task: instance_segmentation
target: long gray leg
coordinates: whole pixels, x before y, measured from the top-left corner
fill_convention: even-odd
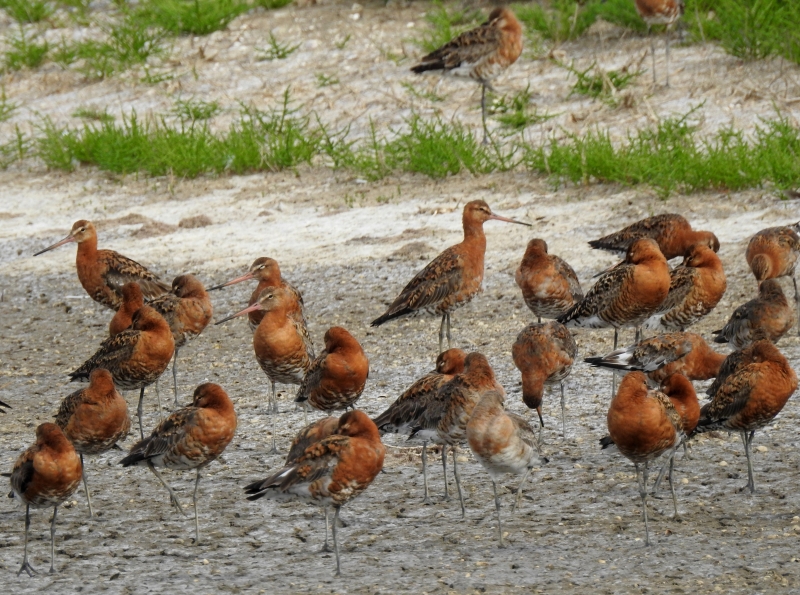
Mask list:
[[[649,475],[648,462],[645,462],[642,474],[642,482],[640,485],[640,495],[642,500],[643,512],[646,534],[646,545],[650,546],[649,535],[649,527],[646,504],[646,500],[647,492],[646,487]],[[635,464],[637,476],[638,480],[639,472],[638,464]]]
[[[171,503],[176,506],[180,513],[185,516],[185,513],[180,504],[176,496],[171,488],[164,479],[152,463],[148,460],[148,467],[156,476],[161,482],[168,491],[171,499]]]
[[[453,462],[454,470],[454,474],[459,497],[461,509],[461,517],[465,519],[465,508],[462,490],[460,484],[460,475],[458,470],[457,461],[457,446],[453,446],[452,450],[453,454],[454,464]]]
[[[676,519],[678,515],[676,494],[673,480],[673,476],[674,460],[677,449],[677,445],[672,451],[669,461],[669,472],[668,477],[674,508],[674,516]]]
[[[276,444],[276,423],[275,419],[276,415],[277,404],[276,385],[274,381],[271,381],[271,394],[272,402],[275,406],[275,408],[270,410],[272,430],[272,445],[271,449],[268,454],[279,454]]]
[[[562,423],[562,434],[564,439],[566,438],[565,421],[565,393],[563,380],[560,384],[561,398],[560,405],[561,403]]]
[[[484,145],[488,144],[488,140],[489,136],[488,130],[486,122],[486,84],[482,82],[481,84],[482,88],[481,102],[482,116],[483,131],[484,135],[483,137],[482,144]]]
[[[140,434],[141,439],[143,439],[143,424],[142,420],[143,404],[143,398],[145,389],[144,384],[140,390],[140,395],[137,408],[137,415],[139,420]]]
[[[89,509],[89,514],[90,518],[94,516],[90,493],[86,477],[86,471],[84,461],[83,454],[80,454],[80,457],[82,469],[82,478]]]
[[[496,482],[492,479],[493,488],[494,492],[494,497],[497,516],[498,524],[498,533],[499,537],[500,547],[505,547],[503,539],[503,534],[501,520],[500,502],[497,490]]]
[[[445,325],[447,314],[443,313],[441,321],[439,335],[439,352],[440,354],[443,350],[444,339],[445,333]]]
[[[173,364],[172,370],[173,376],[174,395],[175,403],[175,408],[179,407],[178,399],[177,380],[177,361],[178,353],[179,349],[176,347],[174,351]]]
[[[199,524],[198,515],[197,498],[197,494],[200,478],[200,468],[197,468],[196,473],[196,479],[195,486],[193,494],[193,499],[195,519],[195,545],[199,544]]]
[[[747,458],[748,468],[748,482],[747,486],[749,489],[751,494],[754,493],[755,489],[754,479],[750,449],[750,448],[754,433],[754,431],[751,431],[748,436],[746,430],[743,434],[743,439],[745,446],[745,450]]]
[[[35,574],[37,574],[28,561],[27,554],[27,548],[29,531],[30,521],[30,505],[26,505],[25,533],[24,538],[24,557],[22,565],[18,573],[18,577],[24,570],[30,578]]]
[[[340,563],[338,543],[337,536],[337,527],[339,516],[340,506],[335,506],[335,513],[333,522],[332,531],[336,561],[336,572],[335,576],[341,576],[340,569]]]
[[[51,564],[49,572],[51,573],[55,573],[54,563],[55,549],[54,545],[55,535],[55,527],[57,515],[57,511],[58,507],[55,505],[51,523],[51,527],[50,531],[51,535]]]
[[[321,549],[322,552],[330,552],[331,550],[328,542],[329,524],[330,526],[329,519],[329,509],[326,505],[324,508],[325,516],[325,540],[323,545]]]
[[[446,334],[448,346],[448,349],[452,347],[451,342],[451,321],[450,314],[449,311],[446,315]]]
[[[518,487],[516,496],[514,504],[512,508],[512,515],[516,510],[520,504],[522,493],[522,489],[523,485],[531,471],[530,467],[526,469],[526,470],[520,483]]]
[[[656,76],[656,66],[655,49],[655,45],[654,40],[652,36],[651,30],[651,26],[648,24],[648,37],[650,38],[651,52],[653,68],[653,85],[655,86],[657,81]]]
[[[671,32],[669,26],[666,31],[666,87],[670,87],[669,80],[669,73],[670,51],[670,40]]]
[[[612,369],[612,392],[611,397],[613,398],[616,393],[616,374]],[[614,337],[613,350],[617,350],[618,338],[618,330],[616,327],[614,330]]]
[[[442,457],[443,471],[445,491],[442,501],[449,501],[450,497],[449,495],[447,473],[446,474],[447,452],[447,446],[443,444],[442,449]]]
[[[668,464],[664,463],[661,468],[658,475],[651,494],[653,497],[657,497],[657,493],[661,482],[666,474],[668,466]]]
[[[800,336],[800,293],[798,292],[798,288],[797,281],[794,275],[792,275],[792,279],[794,287],[795,293],[795,300],[796,306],[798,313],[798,336]]]
[[[423,471],[424,493],[423,504],[430,504],[429,494],[428,489],[427,466],[427,441],[424,441],[422,448],[422,465]]]

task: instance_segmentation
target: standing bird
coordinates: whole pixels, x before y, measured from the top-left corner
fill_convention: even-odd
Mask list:
[[[78,242],[76,265],[80,283],[93,300],[114,310],[118,309],[123,302],[122,287],[127,283],[133,281],[138,283],[144,296],[148,298],[158,297],[169,290],[169,286],[164,283],[153,273],[140,264],[114,251],[97,249],[97,234],[94,226],[90,221],[80,220],[74,224],[70,233],[66,238],[33,255],[36,256],[70,242]]]
[[[415,427],[429,405],[436,397],[438,390],[456,375],[463,372],[465,359],[467,355],[463,350],[453,348],[440,353],[437,358],[435,370],[423,376],[417,380],[396,399],[386,410],[373,420],[381,433],[397,433],[408,434]],[[422,459],[424,494],[423,503],[430,503],[428,491],[427,468],[427,440],[424,440],[422,446]]]
[[[667,260],[678,257],[683,257],[693,244],[702,243],[711,248],[714,252],[718,252],[720,244],[718,239],[712,232],[704,231],[694,231],[688,221],[682,216],[678,214],[662,214],[638,221],[617,232],[589,242],[591,248],[625,253],[634,241],[641,238],[650,238],[656,241],[661,251]]]
[[[194,275],[184,274],[173,279],[171,292],[163,295],[150,302],[150,306],[160,313],[168,323],[173,336],[175,346],[172,371],[173,375],[175,406],[178,407],[177,375],[176,366],[179,349],[189,341],[197,336],[204,330],[211,320],[213,313],[213,308],[208,294],[203,285]]]
[[[144,305],[144,298],[140,286],[135,282],[125,283],[121,289],[122,299],[122,303],[109,324],[109,336],[112,337],[129,328],[130,328],[135,312]]]
[[[746,252],[746,260],[758,282],[785,276],[791,277],[795,292],[795,304],[800,317],[800,296],[795,276],[795,270],[798,257],[800,253],[800,237],[797,232],[798,223],[793,226],[788,226],[768,228],[758,232],[750,239]]]
[[[640,16],[646,23],[651,43],[651,50],[653,65],[653,84],[656,84],[655,44],[651,34],[651,27],[654,25],[666,25],[667,29],[666,44],[666,86],[669,87],[669,59],[670,27],[683,15],[685,8],[683,0],[635,0],[636,8]]]
[[[748,465],[748,482],[746,487],[753,493],[755,488],[750,449],[755,431],[768,425],[781,411],[798,386],[797,376],[782,353],[768,340],[760,340],[753,344],[749,352],[739,359],[739,363],[715,390],[711,401],[702,407],[696,433],[720,429],[740,432],[744,446]]]
[[[310,445],[294,463],[287,465],[264,480],[254,482],[244,488],[250,501],[264,497],[276,500],[302,500],[327,507],[332,505],[335,509],[332,533],[336,558],[336,576],[340,575],[339,551],[337,536],[337,523],[341,506],[364,491],[383,469],[385,450],[377,427],[365,413],[357,410],[342,414],[336,433]]]
[[[665,258],[654,239],[642,238],[636,240],[629,246],[625,261],[614,267],[601,276],[582,301],[575,305],[565,314],[558,318],[558,322],[570,327],[606,328],[611,325],[614,329],[614,349],[617,348],[619,327],[632,326],[637,328],[637,341],[640,325],[656,311],[668,294],[670,283],[670,272]],[[612,395],[615,391],[616,376],[612,380]]]
[[[654,315],[644,322],[644,327],[661,331],[682,331],[703,318],[718,304],[727,288],[726,279],[722,264],[716,253],[704,244],[693,244],[686,253],[683,263],[671,271],[669,293]]]
[[[555,321],[542,324],[530,324],[520,332],[512,348],[513,362],[522,374],[522,386],[523,400],[527,407],[537,411],[540,423],[539,436],[544,425],[541,409],[545,385],[560,385],[561,395],[562,433],[565,438],[565,406],[564,381],[571,371],[573,363],[577,355],[577,346],[572,336],[565,326]]]
[[[730,343],[737,351],[760,339],[767,339],[775,343],[785,334],[789,331],[796,321],[794,310],[790,306],[777,279],[768,279],[760,283],[758,297],[751,300],[740,306],[735,310],[726,324],[721,330],[712,331],[715,335],[714,341],[718,343]]]
[[[453,455],[454,474],[460,502],[462,518],[466,516],[457,463],[457,446],[466,441],[466,425],[476,404],[487,391],[496,390],[504,393],[502,386],[497,382],[492,368],[484,355],[475,351],[467,355],[462,373],[455,376],[438,390],[436,398],[430,402],[413,428],[410,437],[426,441],[432,441],[442,445],[442,459],[445,481],[445,499],[448,499],[446,467],[447,448],[451,447]]]
[[[97,368],[90,373],[88,387],[77,391],[68,396],[62,401],[55,419],[56,424],[72,444],[80,456],[81,466],[83,470],[83,482],[89,509],[89,516],[93,517],[93,509],[87,481],[84,460],[84,455],[94,455],[103,453],[114,447],[118,441],[124,440],[130,431],[131,423],[126,402],[115,388],[112,375],[107,369]]]
[[[486,392],[474,408],[466,427],[467,440],[472,451],[489,474],[492,482],[497,516],[500,547],[504,547],[499,498],[496,483],[504,473],[523,474],[522,479],[518,487],[514,509],[519,505],[523,485],[529,474],[540,460],[537,440],[527,421],[521,416],[504,410],[505,397],[502,391],[492,390]]]
[[[636,370],[645,372],[653,383],[660,384],[669,376],[676,373],[682,374],[690,380],[701,381],[716,377],[726,356],[712,350],[703,338],[699,334],[684,332],[674,332],[655,336],[625,348],[614,351],[604,356],[585,358],[585,362],[597,367],[631,371]]]
[[[123,467],[147,465],[169,492],[172,502],[181,513],[185,514],[175,494],[155,467],[161,467],[176,470],[197,470],[193,496],[195,519],[195,544],[199,544],[199,526],[197,502],[197,493],[201,470],[220,456],[232,439],[237,426],[237,419],[233,404],[223,388],[215,383],[206,383],[197,386],[194,392],[192,405],[177,410],[159,424],[148,438],[141,440],[132,447],[128,455],[119,462]]]
[[[621,381],[619,390],[612,399],[607,416],[607,423],[611,441],[615,444],[620,452],[634,463],[642,501],[646,533],[646,545],[650,545],[646,500],[649,471],[649,462],[656,459],[666,452],[677,448],[683,438],[682,423],[680,416],[672,402],[663,392],[656,390],[648,390],[646,376],[641,372],[636,371],[628,373]],[[669,478],[675,510],[677,516],[677,505],[671,473]],[[644,465],[640,475],[640,464]]]
[[[537,317],[539,322],[544,318],[558,318],[576,303],[584,298],[577,275],[570,265],[558,256],[548,254],[548,248],[546,242],[540,239],[531,239],[528,244],[525,254],[515,274],[515,281],[521,290],[526,305]]]
[[[371,326],[379,326],[392,319],[424,313],[442,316],[439,335],[439,353],[443,351],[445,324],[448,343],[450,348],[450,313],[469,302],[481,289],[484,273],[484,259],[486,248],[486,240],[482,224],[490,219],[531,226],[529,224],[493,214],[487,203],[482,200],[474,200],[464,206],[462,218],[464,237],[462,242],[448,248],[427,265],[409,282],[383,315],[372,321]]]
[[[483,130],[484,132],[483,143],[486,144],[489,135],[486,123],[486,88],[493,90],[490,82],[501,74],[518,59],[522,51],[522,26],[509,8],[495,8],[490,14],[486,22],[475,28],[463,33],[421,59],[420,63],[411,68],[412,72],[419,74],[426,71],[439,70],[452,75],[469,77],[481,84],[482,89],[481,102]]]
[[[262,291],[257,302],[245,309],[214,324],[220,324],[228,320],[261,309],[265,314],[253,336],[253,347],[257,361],[271,383],[271,401],[277,403],[276,383],[299,385],[303,382],[314,359],[313,347],[302,315],[297,308],[295,299],[289,290],[281,287],[268,287]],[[272,415],[272,445],[271,454],[277,453],[275,430],[275,415],[277,404],[273,410],[268,404],[268,409]]]
[[[54,574],[55,538],[55,527],[58,506],[73,494],[80,483],[82,475],[81,461],[75,449],[58,426],[52,423],[43,423],[36,428],[36,442],[17,458],[10,476],[12,491],[11,495],[26,505],[24,549],[24,559],[18,575],[24,571],[30,576],[36,573],[28,561],[27,554],[28,535],[30,524],[30,508],[53,507],[54,511],[51,523],[51,561],[50,572]]]
[[[310,365],[297,393],[296,402],[308,402],[313,408],[325,412],[345,409],[354,406],[364,389],[369,372],[369,361],[360,344],[345,328],[336,326],[328,329],[324,337],[325,348]]]
[[[166,369],[174,353],[174,341],[168,323],[156,310],[149,306],[143,306],[134,315],[131,328],[105,340],[95,354],[77,369],[70,374],[71,381],[88,381],[93,370],[97,368],[107,369],[112,375],[115,385],[122,390],[140,390],[140,394],[137,409],[141,437],[143,438],[142,408],[145,388],[156,381]]]
[[[247,280],[256,279],[258,283],[250,298],[248,305],[252,305],[257,302],[262,291],[268,287],[281,287],[288,290],[296,299],[299,309],[303,312],[304,304],[302,296],[298,290],[281,276],[281,271],[277,261],[268,257],[260,257],[255,260],[250,267],[248,273],[219,285],[209,288],[208,291],[218,290]],[[248,312],[248,324],[254,333],[264,315],[264,311],[260,310]]]

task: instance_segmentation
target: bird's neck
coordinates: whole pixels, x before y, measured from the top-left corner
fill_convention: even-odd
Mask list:
[[[485,248],[486,243],[486,239],[483,228],[482,223],[471,221],[463,221],[464,239],[464,243],[467,243],[481,245]]]
[[[97,254],[97,239],[95,235],[84,240],[78,244],[77,257],[80,259],[94,259]]]

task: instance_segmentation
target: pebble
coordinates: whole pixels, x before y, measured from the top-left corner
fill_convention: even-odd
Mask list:
[[[760,453],[764,453],[768,452],[769,449],[766,446],[760,445],[756,447],[755,450]]]

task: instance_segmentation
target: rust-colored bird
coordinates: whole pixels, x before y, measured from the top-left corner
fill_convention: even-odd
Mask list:
[[[417,380],[405,391],[381,414],[372,420],[382,433],[396,433],[409,434],[416,425],[428,406],[436,397],[438,390],[455,375],[463,372],[465,359],[467,355],[463,350],[453,348],[440,353],[436,362],[435,370],[423,376]],[[424,495],[423,503],[429,503],[427,472],[427,440],[424,440],[422,446],[422,456]],[[445,489],[447,487],[445,476]]]
[[[760,283],[758,297],[743,304],[735,310],[726,324],[722,329],[714,331],[715,337],[714,341],[718,343],[729,343],[737,350],[744,348],[756,340],[764,338],[776,342],[789,331],[796,321],[794,310],[790,306],[777,279],[768,279]]]
[[[276,383],[300,385],[303,381],[314,359],[313,346],[300,311],[296,308],[296,301],[290,290],[279,287],[268,287],[263,290],[258,301],[241,311],[214,323],[220,324],[232,318],[244,315],[257,310],[262,310],[265,314],[253,336],[253,344],[256,360],[270,381],[272,402],[277,402]],[[275,409],[268,406],[268,410],[272,415],[272,454],[277,453],[275,430]]]
[[[750,240],[746,252],[746,260],[758,282],[785,276],[791,277],[794,287],[796,308],[800,309],[800,296],[795,275],[795,270],[798,257],[800,253],[800,237],[798,233],[799,223],[792,226],[775,227],[765,229],[755,234]]]
[[[618,391],[611,402],[607,417],[608,428],[611,440],[622,454],[632,461],[635,466],[642,502],[646,533],[646,544],[650,546],[646,499],[649,470],[649,463],[668,451],[674,452],[683,438],[682,422],[679,414],[672,402],[663,392],[656,390],[648,390],[646,375],[642,372],[635,371],[627,374],[622,380]],[[676,514],[677,516],[677,504],[671,472],[670,482]],[[643,468],[640,474],[641,463]]]
[[[385,452],[378,429],[369,417],[361,411],[355,410],[343,414],[340,418],[337,433],[310,445],[297,461],[282,468],[263,480],[255,482],[244,487],[250,501],[264,497],[277,500],[301,500],[315,504],[334,507],[333,536],[337,565],[336,576],[340,575],[339,551],[337,536],[337,523],[341,506],[361,493],[368,487],[383,468]]]
[[[146,304],[135,313],[131,328],[105,340],[95,354],[69,375],[72,381],[88,381],[93,370],[97,368],[107,369],[112,375],[116,386],[122,390],[141,390],[137,410],[141,437],[143,437],[142,406],[145,388],[156,381],[166,369],[173,355],[174,349],[174,341],[168,323],[156,310]]]
[[[565,408],[564,381],[571,371],[573,363],[577,355],[577,346],[572,336],[565,326],[555,321],[551,321],[543,324],[530,324],[519,333],[512,349],[513,362],[522,374],[522,388],[523,400],[528,408],[536,410],[539,417],[539,435],[544,424],[541,409],[545,385],[552,386],[556,384],[560,385],[561,395],[562,433],[565,437]]]
[[[149,436],[134,445],[127,456],[119,462],[125,467],[147,465],[169,492],[172,502],[181,513],[185,514],[175,494],[155,467],[161,467],[176,470],[197,470],[193,496],[195,519],[195,544],[199,543],[199,528],[197,494],[201,470],[220,456],[233,438],[237,425],[237,419],[233,404],[223,388],[215,383],[204,383],[195,388],[192,405],[177,410],[159,424]]]
[[[499,498],[496,483],[505,473],[523,474],[512,513],[520,503],[523,485],[531,471],[540,461],[538,441],[526,419],[520,416],[504,410],[505,396],[502,391],[488,390],[475,406],[466,427],[466,435],[471,449],[488,473],[492,481],[497,518],[500,547],[504,547]]]
[[[548,254],[548,248],[546,242],[540,239],[531,239],[528,244],[525,254],[515,274],[515,280],[522,292],[526,305],[538,318],[538,323],[543,318],[558,318],[576,303],[584,298],[577,275],[570,265],[558,256]]]
[[[451,75],[469,77],[481,84],[482,89],[481,104],[484,135],[483,142],[487,143],[488,133],[486,122],[486,88],[493,90],[490,82],[501,74],[518,59],[522,51],[522,26],[509,8],[495,8],[490,14],[486,22],[475,28],[463,33],[421,59],[420,63],[411,68],[412,72],[419,74],[426,71],[439,70]]]
[[[364,389],[369,372],[369,361],[360,344],[344,327],[333,326],[327,330],[324,337],[325,348],[310,365],[297,393],[296,402],[307,402],[311,407],[324,412],[346,409],[354,406]]]
[[[282,277],[280,267],[277,261],[268,257],[260,257],[255,260],[250,267],[248,273],[219,285],[209,288],[208,291],[218,290],[247,280],[256,279],[258,283],[250,298],[248,305],[252,305],[256,303],[262,291],[268,287],[280,287],[288,290],[295,298],[301,313],[304,307],[303,297],[296,288]],[[254,333],[264,315],[264,311],[260,310],[248,312],[248,324]]]
[[[667,260],[685,255],[690,246],[697,243],[702,243],[708,246],[716,253],[719,249],[719,240],[712,232],[704,231],[694,231],[689,223],[683,216],[676,214],[662,214],[638,221],[617,232],[589,242],[592,248],[615,252],[626,252],[634,241],[641,238],[650,238],[656,241],[661,251]]]
[[[726,279],[722,264],[716,253],[704,244],[693,244],[686,253],[683,263],[671,271],[669,293],[655,314],[644,323],[643,327],[660,331],[682,331],[703,318],[719,303],[727,287]]]
[[[382,316],[372,321],[371,326],[379,326],[392,319],[424,313],[442,316],[439,337],[439,353],[443,351],[445,324],[448,343],[450,348],[450,313],[469,302],[481,289],[484,273],[484,259],[486,247],[486,240],[482,224],[490,219],[525,225],[529,224],[493,214],[487,203],[482,200],[474,200],[465,205],[462,216],[464,241],[445,250],[416,275],[406,286]]]
[[[667,25],[666,48],[666,86],[669,87],[669,57],[670,27],[683,15],[685,8],[683,0],[635,0],[635,4],[638,12],[641,17],[646,23],[651,43],[651,50],[653,65],[653,84],[656,84],[655,44],[651,34],[651,27],[654,25]]]
[[[62,401],[54,422],[59,426],[79,454],[83,473],[83,482],[89,509],[89,516],[93,517],[93,509],[87,481],[84,460],[84,455],[95,455],[108,451],[127,436],[130,430],[131,423],[126,402],[115,387],[111,373],[103,368],[96,368],[90,374],[88,387],[74,392]]]
[[[140,308],[144,305],[144,298],[139,285],[135,282],[125,283],[121,289],[122,298],[122,302],[119,308],[114,315],[109,325],[109,336],[112,337],[131,327],[134,314]]]
[[[755,431],[768,425],[781,411],[798,386],[797,376],[782,353],[768,340],[759,340],[738,358],[738,364],[716,388],[711,401],[702,407],[696,433],[720,429],[740,432],[746,453],[748,466],[748,482],[746,487],[753,493],[755,488],[750,449]]]
[[[127,283],[133,281],[138,283],[144,296],[151,299],[169,291],[169,286],[164,283],[154,274],[140,264],[114,251],[97,249],[97,234],[94,226],[90,221],[80,220],[74,224],[70,233],[66,238],[33,255],[36,256],[70,242],[78,242],[76,263],[78,276],[82,286],[93,300],[114,310],[118,309],[123,300],[121,289]]]
[[[173,361],[173,376],[175,405],[178,406],[177,376],[176,367],[179,349],[202,332],[210,322],[213,315],[213,308],[208,294],[203,285],[194,275],[184,274],[173,279],[171,291],[150,302],[150,306],[157,310],[165,319],[168,323],[174,339],[175,347]]]
[[[477,351],[466,355],[463,373],[456,375],[439,389],[435,399],[429,403],[413,428],[410,437],[426,441],[432,441],[442,445],[442,457],[445,476],[445,486],[447,486],[446,467],[446,451],[449,446],[453,450],[454,472],[461,508],[462,518],[466,516],[457,463],[457,446],[466,441],[466,425],[476,404],[487,391],[496,390],[504,393],[504,389],[496,380],[494,372],[485,356]],[[446,487],[445,499],[449,498]]]
[[[679,373],[691,380],[701,381],[716,377],[726,356],[712,350],[700,335],[687,332],[674,332],[655,336],[625,348],[614,351],[604,356],[586,358],[584,361],[594,366],[627,371],[637,370],[645,372],[651,381],[660,384],[670,375]]]
[[[24,549],[24,559],[18,575],[24,571],[30,576],[36,573],[28,561],[27,548],[30,523],[30,508],[54,507],[51,525],[51,561],[50,572],[54,574],[55,540],[55,527],[58,506],[73,494],[80,483],[82,475],[81,461],[75,449],[58,426],[52,423],[43,423],[36,428],[36,442],[17,458],[10,476],[12,495],[26,505]]]

